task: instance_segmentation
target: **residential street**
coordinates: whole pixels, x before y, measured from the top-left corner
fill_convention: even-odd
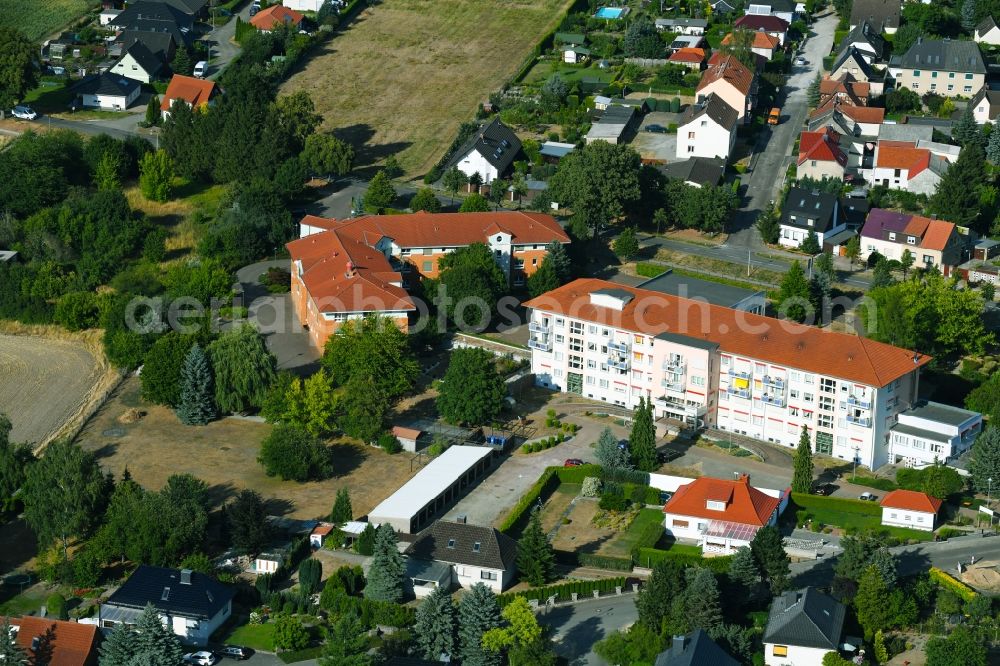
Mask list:
[[[600,666],[605,664],[604,660],[592,653],[593,645],[613,633],[629,626],[637,621],[637,612],[635,604],[635,595],[630,593],[619,596],[612,596],[565,605],[546,612],[541,612],[538,617],[540,623],[551,628],[554,648],[558,655],[568,659],[570,666]]]
[[[209,45],[209,73],[206,78],[215,80],[236,56],[241,49],[233,40],[235,34],[236,18],[240,17],[247,22],[249,18],[250,3],[246,2],[243,6],[226,24],[205,35],[202,40]]]

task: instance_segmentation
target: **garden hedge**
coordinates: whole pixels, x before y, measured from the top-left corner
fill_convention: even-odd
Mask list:
[[[652,569],[661,560],[671,559],[685,566],[699,566],[707,568],[718,574],[727,573],[733,556],[725,556],[706,558],[685,553],[675,554],[670,551],[653,548],[637,548],[634,557],[635,565]]]
[[[498,602],[502,608],[519,597],[528,600],[536,600],[543,603],[552,595],[556,595],[559,601],[572,600],[571,594],[576,593],[582,597],[592,596],[594,589],[603,594],[615,591],[616,587],[626,587],[626,577],[617,577],[607,579],[581,581],[572,581],[565,583],[498,595]]]
[[[318,659],[322,655],[324,650],[323,646],[315,646],[300,650],[288,651],[278,653],[277,656],[283,663],[288,664],[310,660]]]
[[[556,473],[559,468],[548,467],[539,479],[521,498],[504,519],[499,528],[501,532],[508,533],[519,531],[519,529],[527,519],[527,514],[543,495],[551,494],[560,483],[560,478]]]
[[[930,578],[943,587],[948,589],[953,592],[965,601],[970,601],[978,595],[971,587],[956,579],[944,571],[936,567],[931,567],[929,571]]]

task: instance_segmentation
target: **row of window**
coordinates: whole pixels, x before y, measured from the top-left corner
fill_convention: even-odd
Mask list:
[[[445,254],[453,252],[458,248],[451,247],[449,248],[402,248],[400,252],[402,256],[419,255],[424,255]],[[545,245],[514,245],[513,252],[520,252],[538,250],[544,249]]]
[[[974,74],[972,73],[965,73],[964,76],[965,80],[973,80]],[[920,70],[913,70],[913,77],[921,77],[922,71]],[[955,72],[948,72],[948,79],[955,79]],[[931,71],[931,78],[937,78],[939,72],[935,71]]]
[[[967,85],[963,87],[963,93],[972,93],[972,86]],[[914,90],[920,89],[920,85],[919,82],[912,82],[910,87]],[[935,91],[939,88],[936,83],[931,83],[929,87],[930,91]],[[954,91],[954,85],[950,84],[947,87],[947,91]]]

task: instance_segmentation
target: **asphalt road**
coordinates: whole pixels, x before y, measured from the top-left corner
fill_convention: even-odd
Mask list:
[[[567,659],[571,666],[601,666],[607,663],[592,652],[593,645],[615,632],[626,628],[638,620],[634,594],[623,594],[621,597],[613,596],[580,602],[556,608],[548,612],[541,612],[538,617],[540,624],[550,627],[555,650],[558,655]]]

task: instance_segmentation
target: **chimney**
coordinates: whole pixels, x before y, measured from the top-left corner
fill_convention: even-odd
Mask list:
[[[191,585],[191,580],[192,570],[188,569],[182,569],[180,572],[180,584],[185,585]]]
[[[467,522],[467,516],[466,514],[463,514],[456,516],[455,522],[461,524],[466,524]]]
[[[686,645],[687,640],[685,635],[674,635],[672,641],[672,645],[676,654],[683,653]]]

